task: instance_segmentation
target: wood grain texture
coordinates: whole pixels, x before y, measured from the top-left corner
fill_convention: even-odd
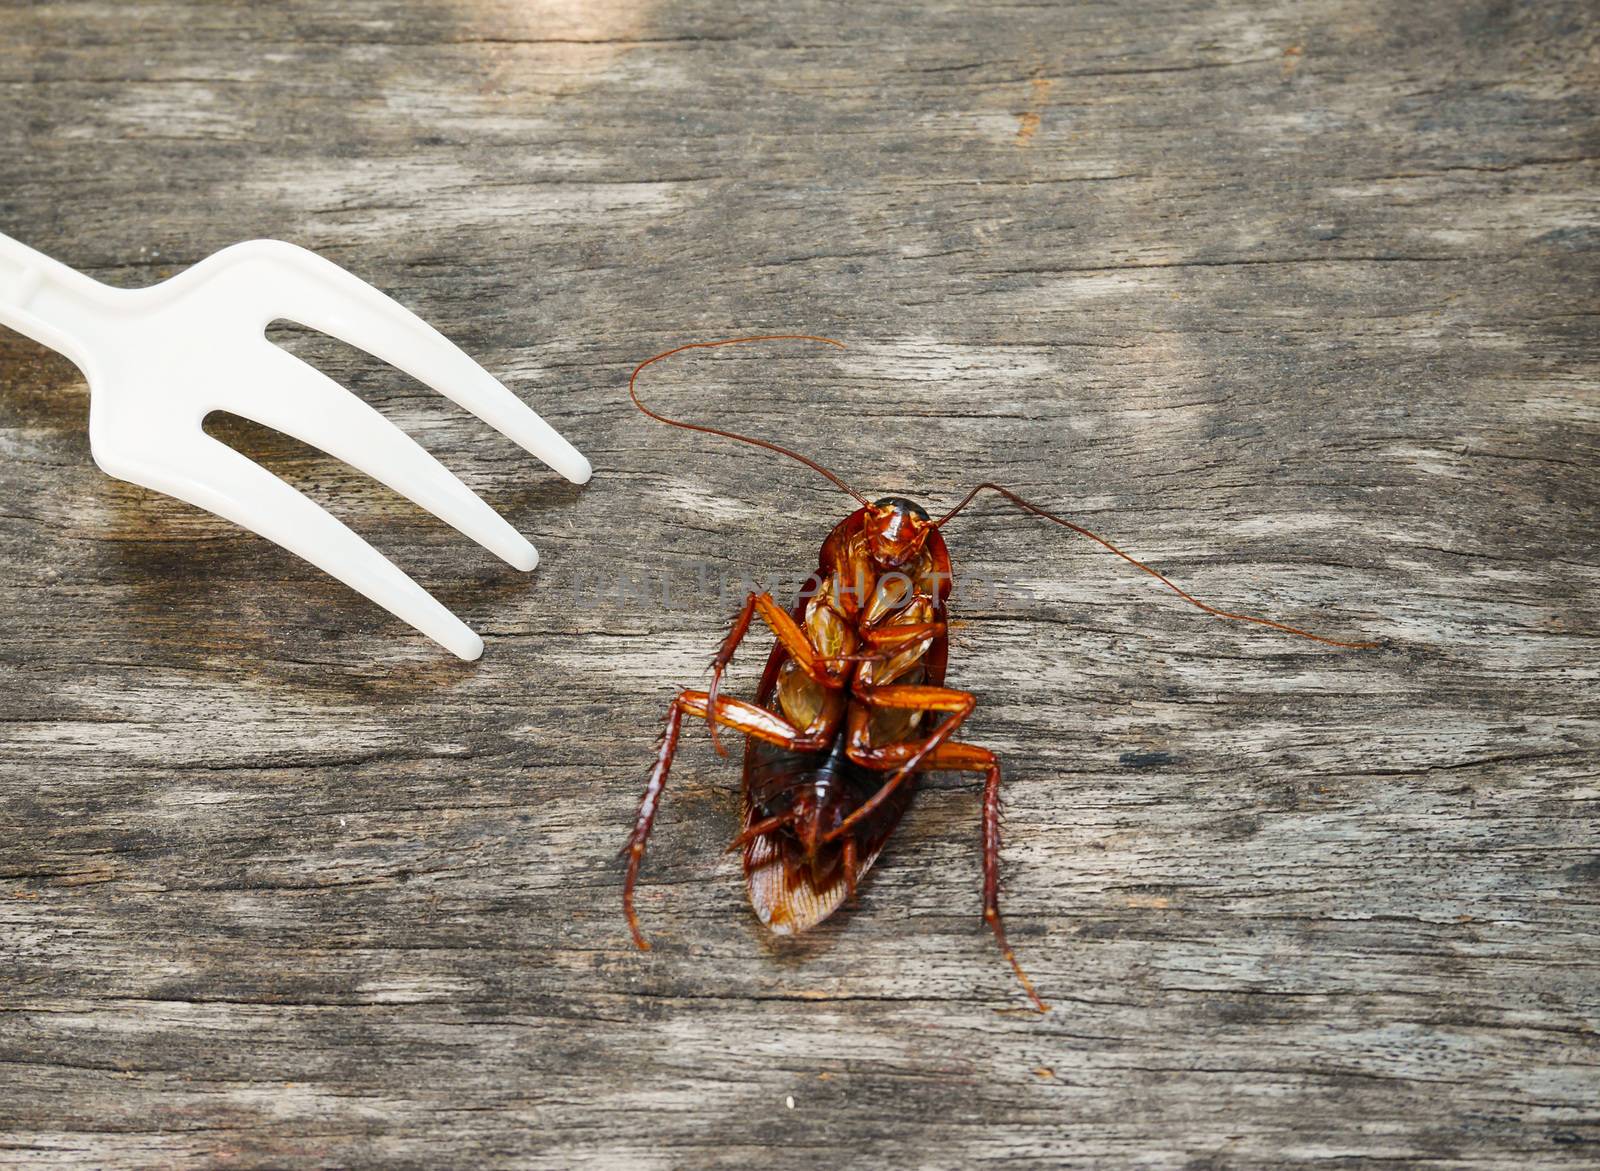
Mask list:
[[[73,366],[6,331],[0,342],[0,1165],[105,1167],[1142,1167],[1592,1167],[1600,1157],[1600,725],[1595,717],[1600,485],[1600,22],[1585,2],[833,3],[737,5],[706,0],[348,0],[339,4],[0,0],[0,229],[115,284],[147,284],[237,239],[273,235],[318,249],[414,308],[478,356],[593,458],[595,481],[573,490],[443,400],[353,351],[289,330],[282,340],[389,413],[534,539],[545,565],[529,579],[358,474],[276,435],[222,422],[217,430],[347,519],[486,635],[486,658],[464,666],[300,561],[209,516],[105,478],[89,460],[85,387]],[[991,502],[946,530],[957,566],[1011,590],[957,609],[950,678],[983,700],[967,728],[1006,764],[1005,904],[1016,949],[1056,1011],[1031,1015],[979,920],[977,786],[954,776],[930,783],[852,910],[792,946],[762,937],[722,848],[735,829],[738,774],[690,730],[647,865],[640,910],[657,949],[635,954],[619,917],[622,842],[672,688],[699,679],[734,603],[706,592],[595,602],[596,581],[801,576],[849,501],[801,467],[647,422],[625,406],[631,363],[683,340],[796,328],[843,338],[849,350],[726,351],[652,369],[647,393],[663,408],[784,439],[864,486],[942,504],[989,476],[1099,528],[1209,600],[1384,645],[1355,655],[1209,620],[1085,543]],[[728,686],[749,693],[763,657],[752,647]]]

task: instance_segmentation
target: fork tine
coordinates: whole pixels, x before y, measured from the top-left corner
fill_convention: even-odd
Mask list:
[[[237,377],[227,390],[228,409],[294,437],[360,469],[448,523],[520,570],[532,570],[539,560],[534,547],[486,503],[394,423],[325,374],[276,346],[264,343],[259,359]]]
[[[400,569],[323,508],[268,471],[218,441],[203,435],[166,455],[171,467],[182,470],[173,475],[141,475],[139,481],[235,522],[279,544],[379,604],[463,659],[475,660],[483,653],[482,639]]]
[[[419,379],[498,430],[572,482],[585,483],[592,475],[589,461],[527,405],[433,327],[380,291],[319,255],[281,242],[265,242],[277,269],[294,282],[277,311],[286,318],[331,335],[372,354]]]

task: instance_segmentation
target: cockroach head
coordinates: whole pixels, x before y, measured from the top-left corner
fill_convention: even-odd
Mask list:
[[[933,526],[926,509],[906,497],[887,496],[865,507],[863,522],[871,556],[878,565],[891,568],[906,565],[920,553]]]

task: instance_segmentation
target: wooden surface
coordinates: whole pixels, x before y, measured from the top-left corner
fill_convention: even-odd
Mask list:
[[[279,236],[320,250],[420,312],[494,370],[594,459],[596,479],[574,490],[438,397],[349,349],[286,330],[282,339],[391,414],[537,542],[545,565],[529,579],[360,475],[274,435],[223,420],[217,431],[347,519],[487,636],[485,659],[464,666],[302,562],[217,520],[102,476],[89,460],[84,382],[66,360],[0,332],[0,1164],[96,1167],[1099,1167],[1593,1167],[1600,1158],[1600,796],[1596,685],[1600,22],[1586,3],[876,4],[469,0],[273,4],[0,0],[0,229],[117,285],[148,284],[239,238]],[[937,507],[991,476],[1105,531],[1207,599],[1384,645],[1347,654],[1205,618],[1087,543],[990,502],[946,530],[958,569],[1012,588],[958,610],[950,678],[983,700],[968,729],[1006,761],[1005,903],[1019,954],[1056,1010],[1033,1016],[979,922],[977,787],[953,776],[928,787],[854,908],[799,945],[763,938],[722,847],[734,830],[738,773],[690,733],[649,860],[640,905],[657,950],[636,955],[619,918],[620,847],[672,688],[699,679],[734,603],[706,591],[598,604],[580,587],[660,572],[799,579],[849,500],[797,465],[649,423],[625,406],[629,365],[680,340],[793,329],[837,335],[851,348],[721,352],[650,372],[659,406],[788,440],[876,494],[903,490]],[[764,657],[752,644],[732,682],[748,692]]]

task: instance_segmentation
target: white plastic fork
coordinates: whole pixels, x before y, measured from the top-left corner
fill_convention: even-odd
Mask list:
[[[446,338],[398,303],[326,259],[283,241],[257,240],[228,247],[159,285],[133,290],[110,288],[0,233],[0,322],[71,358],[90,384],[90,447],[97,465],[109,474],[199,506],[274,541],[373,600],[464,659],[477,659],[484,648],[479,636],[366,541],[289,484],[202,431],[203,419],[221,409],[291,435],[360,469],[444,520],[522,571],[535,568],[537,553],[506,521],[388,419],[325,375],[267,340],[266,326],[281,318],[327,333],[404,370],[502,432],[569,480],[582,484],[592,475],[589,462],[541,418]]]

